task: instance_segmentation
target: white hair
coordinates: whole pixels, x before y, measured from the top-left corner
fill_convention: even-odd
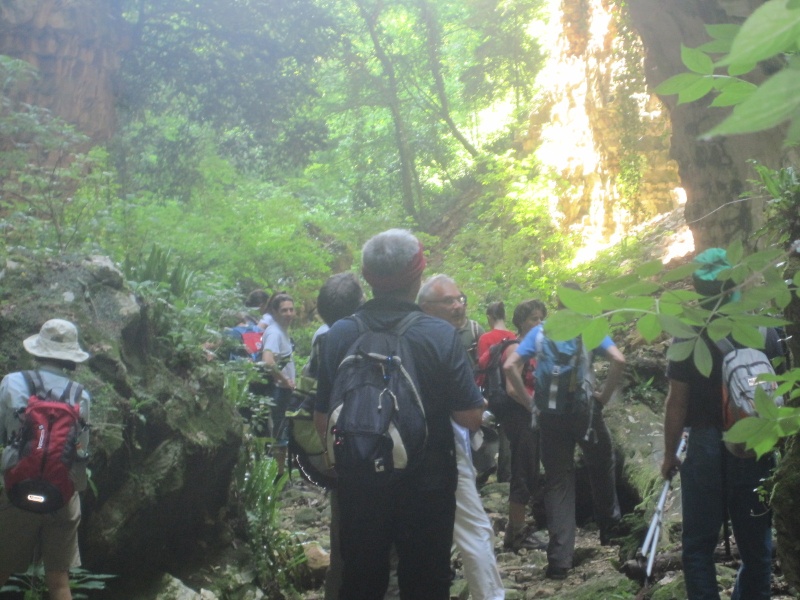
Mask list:
[[[456,283],[452,278],[445,274],[435,274],[426,279],[421,286],[417,296],[417,304],[433,299],[433,289],[440,284],[450,283],[457,287]]]
[[[365,243],[362,249],[362,265],[368,272],[389,276],[402,272],[420,251],[420,244],[417,238],[408,230],[400,229],[390,229],[374,236]]]

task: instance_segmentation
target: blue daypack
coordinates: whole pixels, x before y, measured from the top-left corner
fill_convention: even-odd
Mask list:
[[[541,326],[535,337],[536,358],[534,403],[542,414],[569,414],[588,402],[589,394],[587,383],[587,370],[590,366],[590,359],[580,336],[571,340],[556,342],[546,337]]]

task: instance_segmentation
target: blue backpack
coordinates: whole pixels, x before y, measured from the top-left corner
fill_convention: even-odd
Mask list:
[[[583,345],[581,337],[566,341],[556,342],[546,337],[541,326],[535,337],[536,360],[534,401],[539,411],[544,414],[566,414],[573,413],[580,406],[588,402],[589,392],[587,384],[587,370],[590,364],[590,359]]]

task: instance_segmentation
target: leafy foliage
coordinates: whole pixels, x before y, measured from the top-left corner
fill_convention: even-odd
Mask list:
[[[800,291],[800,273],[789,283],[782,278],[782,267],[788,253],[778,249],[768,249],[745,256],[741,242],[734,242],[727,249],[728,259],[733,266],[721,272],[716,279],[731,283],[729,290],[715,297],[703,298],[694,291],[671,288],[668,284],[687,278],[698,266],[692,263],[664,271],[660,261],[643,264],[633,272],[611,280],[585,292],[563,287],[557,291],[565,308],[548,317],[545,327],[554,340],[563,340],[582,335],[586,347],[597,347],[614,323],[635,322],[637,330],[650,343],[665,333],[675,338],[668,351],[667,358],[676,361],[692,358],[698,371],[707,377],[712,371],[712,355],[704,335],[713,342],[730,335],[741,345],[763,349],[764,341],[758,327],[782,326],[787,321],[772,314],[784,308]],[[769,450],[779,438],[800,431],[800,408],[778,408],[763,392],[757,399],[758,418],[743,419],[726,434],[726,440],[743,442],[760,455]],[[779,383],[777,392],[793,399],[800,397],[800,368],[774,378]],[[724,303],[725,294],[738,292],[742,295],[738,301]],[[796,252],[800,245],[795,244],[789,252]]]
[[[301,546],[293,535],[280,527],[280,494],[288,478],[286,474],[277,478],[277,463],[271,459],[252,456],[246,467],[246,472],[239,472],[238,484],[246,510],[249,542],[255,556],[260,587],[277,592],[295,589],[302,576],[302,566],[306,560]]]
[[[4,223],[4,242],[9,245],[19,244],[62,252],[76,249],[88,240],[107,196],[106,152],[100,148],[85,152],[89,139],[46,109],[21,102],[18,97],[36,78],[36,74],[27,63],[4,56],[0,56],[0,145],[0,212],[9,216]]]
[[[47,591],[44,582],[44,566],[39,562],[38,564],[31,564],[25,573],[12,575],[8,584],[0,588],[0,592],[19,592],[23,594],[24,600],[44,600],[47,596]],[[82,568],[72,568],[69,575],[72,597],[76,600],[86,600],[89,596],[83,592],[105,589],[106,582],[117,575],[92,573]]]
[[[705,138],[723,135],[742,134],[769,129],[790,121],[784,144],[793,145],[800,143],[800,63],[797,53],[800,48],[800,4],[790,0],[769,0],[754,11],[740,27],[735,25],[713,25],[705,28],[713,40],[698,48],[681,47],[681,59],[690,72],[674,75],[658,86],[656,92],[666,95],[678,94],[679,103],[688,103],[699,99],[714,91],[716,95],[711,105],[717,107],[734,106],[732,113],[718,125],[704,134]],[[783,66],[759,86],[740,77],[755,70],[757,63],[771,59]],[[728,74],[717,74],[723,68]],[[721,55],[719,59],[712,58]]]

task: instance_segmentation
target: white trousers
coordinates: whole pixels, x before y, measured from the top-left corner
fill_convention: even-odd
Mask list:
[[[486,513],[476,486],[475,479],[476,475],[471,458],[469,446],[469,432],[453,422],[458,472],[458,483],[456,493],[456,507],[453,540],[462,557],[464,576],[469,586],[472,600],[504,600],[505,592],[497,566],[494,548],[494,532],[489,518]]]

